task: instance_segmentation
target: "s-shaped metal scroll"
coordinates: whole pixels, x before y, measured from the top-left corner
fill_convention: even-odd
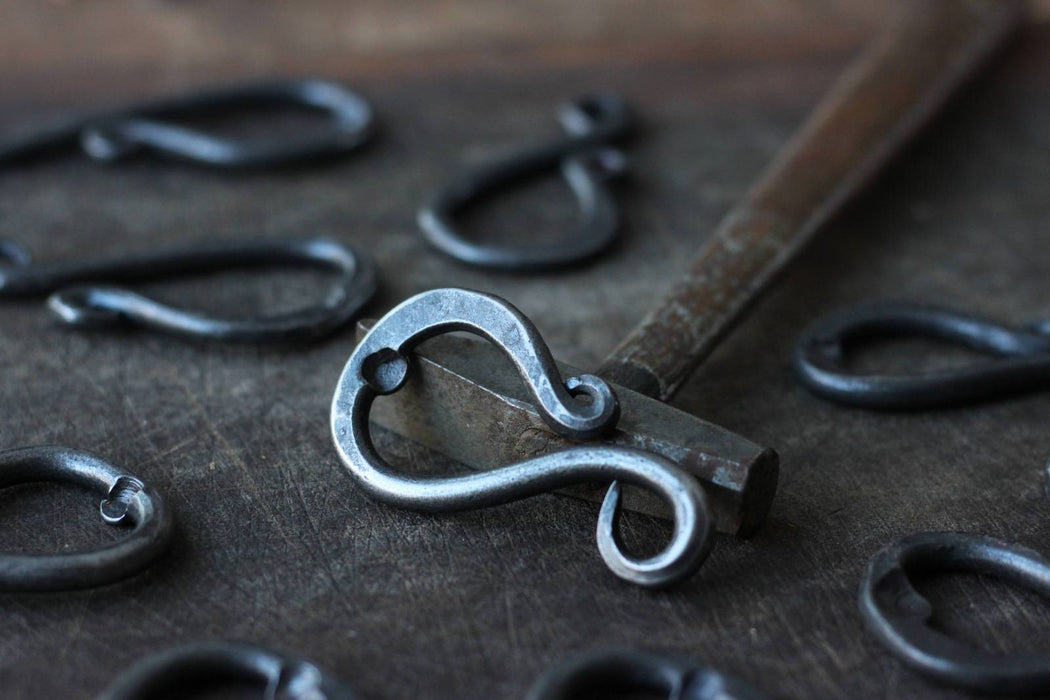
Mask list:
[[[614,239],[620,223],[616,205],[604,182],[623,173],[626,168],[625,155],[610,144],[627,136],[634,126],[626,102],[616,95],[599,95],[568,102],[559,107],[558,117],[569,136],[552,143],[517,153],[469,172],[450,182],[421,209],[417,218],[426,239],[443,252],[465,263],[485,268],[518,271],[532,271],[570,264],[594,256],[608,247]],[[580,207],[580,222],[572,234],[553,245],[502,245],[472,242],[464,238],[455,227],[454,217],[481,199],[523,179],[541,174],[555,167],[560,167],[564,178],[576,197]]]
[[[639,697],[638,693],[665,693],[667,700],[760,700],[764,697],[740,680],[681,658],[643,651],[616,648],[587,652],[573,656],[546,672],[531,689],[525,700],[573,700],[584,697],[593,698]]]
[[[83,328],[105,327],[124,322],[186,337],[233,342],[286,342],[308,340],[330,333],[353,318],[376,291],[376,276],[370,259],[359,250],[327,238],[233,241],[127,255],[109,259],[31,264],[28,252],[9,242],[0,249],[0,299],[33,297],[50,294],[47,305],[62,323]],[[335,271],[339,279],[319,304],[295,311],[243,319],[218,318],[169,306],[122,288],[84,285],[95,282],[146,281],[234,268],[273,267],[318,267]]]
[[[955,640],[928,624],[933,612],[930,602],[915,590],[909,579],[909,574],[948,571],[958,571],[995,576],[1050,598],[1050,560],[1029,549],[979,535],[945,532],[918,534],[902,538],[880,550],[868,564],[859,591],[860,612],[867,626],[892,653],[909,666],[930,677],[973,690],[997,693],[1050,693],[1050,654],[997,655]]]
[[[807,327],[797,342],[794,360],[796,371],[809,389],[821,396],[847,405],[894,409],[945,406],[976,402],[1050,387],[1050,321],[1019,327],[1007,326],[979,316],[941,307],[894,302],[861,304],[840,309],[820,318]],[[861,374],[850,371],[845,364],[848,347],[870,337],[908,335],[925,336],[961,345],[993,357],[958,368],[907,374]]]
[[[615,426],[619,410],[615,395],[605,381],[591,374],[570,378],[562,385],[554,360],[532,322],[509,303],[492,295],[461,289],[439,289],[413,296],[380,319],[351,355],[336,388],[331,411],[331,429],[338,455],[354,480],[372,497],[397,506],[427,512],[455,511],[502,504],[575,483],[598,480],[613,480],[599,514],[596,542],[607,566],[619,577],[642,586],[665,586],[689,576],[700,566],[711,548],[711,529],[706,497],[698,482],[669,460],[640,450],[594,445],[582,445],[485,472],[442,478],[420,478],[396,474],[374,448],[369,429],[369,412],[375,397],[395,392],[405,383],[411,366],[409,353],[416,345],[433,336],[452,331],[468,331],[488,339],[506,352],[533,396],[545,421],[558,433],[577,440],[592,440]],[[620,498],[618,479],[655,490],[673,505],[675,527],[670,544],[658,555],[644,560],[629,559],[621,550],[616,531]],[[573,400],[585,394],[589,404]]]
[[[79,117],[26,136],[0,141],[0,165],[39,158],[60,149],[79,146],[85,154],[98,161],[113,161],[141,151],[213,168],[230,169],[274,167],[347,152],[365,144],[373,132],[373,112],[364,98],[336,83],[318,80],[287,80],[217,88],[125,106],[105,112]],[[276,104],[288,104],[326,113],[330,118],[325,127],[289,136],[232,139],[209,134],[200,130],[174,124],[170,120]]]

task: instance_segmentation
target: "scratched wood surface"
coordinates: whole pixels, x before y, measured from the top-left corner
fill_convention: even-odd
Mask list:
[[[431,517],[371,503],[342,474],[326,431],[330,393],[353,344],[352,329],[314,347],[280,350],[199,345],[131,332],[77,334],[57,327],[36,301],[0,305],[0,446],[54,443],[91,450],[136,473],[163,492],[177,519],[171,552],[145,573],[120,584],[76,593],[0,595],[0,687],[4,698],[90,698],[140,656],[182,642],[230,637],[278,646],[314,659],[373,700],[522,697],[535,676],[569,652],[601,644],[637,645],[684,654],[747,679],[773,697],[958,697],[900,666],[862,628],[855,602],[858,577],[870,555],[894,536],[956,528],[1050,550],[1050,504],[1043,491],[1043,468],[1050,454],[1050,394],[949,411],[888,415],[833,407],[805,393],[788,368],[792,339],[813,316],[846,302],[889,297],[948,303],[1019,322],[1046,314],[1050,191],[1050,13],[1042,2],[1030,27],[987,75],[959,98],[927,137],[819,240],[678,397],[676,405],[780,450],[783,479],[766,528],[748,542],[723,538],[699,576],[671,591],[652,593],[625,586],[606,571],[593,544],[595,505],[549,495],[486,511]],[[534,318],[557,355],[576,366],[593,366],[630,328],[784,141],[882,18],[883,6],[858,1],[707,3],[441,3],[51,2],[12,0],[0,5],[0,126],[5,132],[78,107],[245,76],[312,74],[345,80],[372,98],[384,129],[371,148],[323,170],[227,177],[146,159],[106,169],[72,157],[4,173],[0,195],[3,229],[45,259],[250,235],[326,234],[370,248],[381,269],[382,293],[369,310],[375,316],[411,293],[451,283],[504,294]],[[632,99],[647,126],[629,149],[634,175],[620,190],[626,225],[620,245],[592,266],[556,274],[512,278],[463,269],[425,248],[412,221],[417,203],[452,168],[557,133],[552,110],[559,99],[611,87]],[[1050,602],[988,579],[958,575],[924,581],[943,627],[990,650],[1050,650]],[[95,497],[61,486],[33,485],[0,490],[0,550],[60,551],[119,536],[95,516]],[[166,299],[222,310],[294,305],[323,289],[324,278],[303,274],[235,274],[150,287]],[[537,186],[478,214],[471,229],[495,236],[555,236],[572,205],[555,183]],[[891,343],[862,358],[865,364],[900,367],[958,360],[960,356],[925,343]],[[628,543],[651,551],[667,537],[667,524],[633,515],[625,521]],[[449,466],[385,434],[379,442],[390,458],[440,472]]]

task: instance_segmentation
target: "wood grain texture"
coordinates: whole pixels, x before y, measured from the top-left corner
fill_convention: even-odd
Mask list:
[[[76,334],[55,326],[37,302],[0,305],[0,446],[60,443],[96,452],[148,480],[165,495],[176,516],[175,546],[152,570],[118,585],[77,593],[0,596],[0,687],[5,698],[91,698],[134,659],[175,643],[231,637],[275,645],[315,659],[373,700],[520,698],[535,676],[568,652],[600,644],[630,644],[682,653],[741,676],[778,698],[965,697],[926,682],[897,663],[862,629],[855,601],[859,573],[878,546],[899,535],[936,528],[980,532],[1050,551],[1050,505],[1043,492],[1043,466],[1050,455],[1049,394],[952,411],[882,414],[837,408],[806,394],[789,370],[791,342],[812,317],[840,304],[886,296],[947,303],[1017,322],[1046,315],[1047,223],[1050,219],[1050,26],[1039,24],[954,104],[928,136],[822,238],[680,392],[674,404],[780,451],[782,483],[767,526],[750,541],[722,538],[700,575],[680,588],[655,594],[625,586],[606,571],[594,547],[595,506],[551,495],[484,511],[433,517],[370,503],[341,471],[327,433],[328,402],[353,342],[353,328],[313,348],[281,350],[195,345],[141,333]],[[372,98],[385,127],[373,148],[323,170],[230,177],[144,160],[105,169],[74,157],[2,174],[3,228],[42,259],[176,243],[197,238],[301,234],[340,236],[373,251],[384,285],[370,312],[377,315],[411,293],[450,283],[505,295],[534,319],[560,360],[592,368],[638,320],[790,134],[880,18],[864,2],[793,2],[773,20],[754,10],[668,4],[665,15],[614,5],[596,29],[558,4],[525,10],[506,2],[482,17],[463,5],[362,4],[375,15],[372,54],[339,32],[351,24],[341,3],[315,1],[246,10],[247,2],[41,3],[11,0],[2,7],[0,127],[6,131],[70,108],[244,75],[310,73],[347,80]],[[579,270],[526,277],[499,276],[462,268],[426,248],[413,223],[415,207],[449,170],[557,132],[552,113],[557,100],[602,88],[618,88],[636,104],[647,128],[629,148],[634,174],[620,194],[627,226],[611,254]],[[946,628],[992,649],[1050,649],[1050,603],[986,579],[950,576],[925,582]],[[97,517],[94,496],[59,487],[28,486],[0,491],[0,550],[54,551],[115,536]],[[312,275],[235,275],[156,286],[163,297],[206,308],[294,304],[323,287]],[[505,199],[471,223],[486,235],[556,234],[572,202],[549,182]],[[379,440],[392,461],[420,471],[447,472],[448,465],[385,434]],[[932,345],[894,342],[863,361],[884,366],[929,361]],[[641,516],[625,517],[627,543],[651,551],[667,536],[666,524]]]

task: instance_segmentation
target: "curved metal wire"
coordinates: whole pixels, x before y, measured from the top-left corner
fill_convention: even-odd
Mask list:
[[[1050,693],[1050,654],[994,654],[957,641],[929,625],[934,612],[930,602],[913,588],[908,574],[955,571],[995,576],[1050,598],[1050,560],[1031,550],[984,536],[947,532],[918,534],[902,538],[880,550],[868,564],[859,591],[860,612],[867,626],[896,657],[919,672],[941,681],[974,690],[997,693]]]
[[[162,651],[139,661],[122,674],[97,700],[152,700],[162,698],[182,697],[181,693],[215,690],[231,683],[249,683],[257,686],[261,697],[272,700],[356,700],[359,696],[338,679],[307,660],[264,647],[238,642],[215,641],[190,644]]]
[[[608,567],[623,579],[645,586],[665,586],[691,575],[702,564],[712,545],[709,510],[702,487],[686,472],[662,457],[638,450],[597,445],[582,445],[481,473],[442,478],[418,478],[396,474],[374,448],[367,419],[375,397],[397,391],[409,377],[411,348],[428,338],[453,330],[476,333],[501,347],[511,359],[535,399],[545,421],[560,434],[580,440],[594,439],[615,426],[619,410],[610,386],[595,375],[582,375],[561,383],[553,358],[532,322],[509,303],[492,295],[462,289],[440,289],[420,294],[402,303],[381,319],[355,349],[341,375],[332,403],[331,430],[338,454],[353,479],[374,498],[401,507],[428,512],[457,511],[501,504],[572,484],[595,480],[624,481],[657,491],[673,505],[676,526],[670,543],[659,555],[640,561],[624,555],[617,537],[616,520],[619,514],[619,486],[613,482],[600,511],[597,535],[599,550]],[[582,404],[572,398],[585,393],[590,403]]]
[[[571,264],[594,256],[606,249],[614,240],[619,224],[616,203],[604,183],[626,171],[626,157],[608,144],[629,136],[634,126],[625,101],[615,95],[599,95],[580,99],[561,105],[558,117],[569,136],[551,143],[518,153],[466,173],[451,181],[420,209],[417,219],[426,239],[443,252],[465,263],[484,268],[515,271],[532,271]],[[481,199],[524,179],[542,174],[555,167],[560,167],[563,176],[580,205],[580,223],[572,233],[554,245],[504,245],[474,242],[463,237],[455,225],[454,218]]]
[[[940,307],[906,303],[868,303],[837,310],[820,318],[805,329],[797,342],[794,357],[795,369],[805,385],[818,395],[846,405],[889,409],[935,407],[977,402],[1050,387],[1050,321],[1026,327],[1012,327],[975,315]],[[850,371],[846,366],[847,350],[868,337],[913,334],[956,343],[994,357],[958,368],[905,374],[861,374]]]
[[[9,449],[0,452],[0,487],[38,481],[69,482],[101,492],[104,496],[99,507],[101,518],[111,524],[133,523],[133,528],[128,536],[118,541],[88,550],[45,555],[0,554],[0,591],[53,591],[98,586],[128,577],[151,564],[168,546],[172,529],[172,520],[159,494],[139,479],[86,452],[63,447],[48,446]]]
[[[327,238],[230,241],[135,254],[106,259],[31,264],[27,252],[7,243],[8,260],[17,260],[19,265],[0,265],[0,298],[24,298],[50,294],[47,305],[61,322],[81,328],[96,328],[126,323],[186,337],[231,342],[287,342],[314,339],[333,331],[351,320],[372,297],[377,287],[375,271],[370,259],[357,249]],[[125,289],[105,286],[84,286],[91,282],[147,281],[234,268],[277,266],[318,267],[335,271],[339,280],[317,305],[291,312],[243,319],[218,318],[165,305]]]
[[[710,668],[701,666],[682,658],[638,650],[613,648],[591,651],[575,655],[553,667],[541,676],[526,696],[526,700],[572,700],[585,697],[609,699],[620,697],[640,697],[640,693],[665,693],[667,700],[761,700],[764,696],[741,681]]]
[[[339,84],[320,80],[284,80],[215,88],[126,106],[69,120],[31,134],[0,142],[0,166],[46,156],[60,149],[78,147],[93,159],[109,162],[143,151],[212,168],[230,169],[276,167],[352,151],[367,142],[374,130],[373,111],[365,99]],[[330,117],[326,126],[297,134],[266,138],[227,138],[171,123],[170,120],[278,104],[284,104],[322,111]]]

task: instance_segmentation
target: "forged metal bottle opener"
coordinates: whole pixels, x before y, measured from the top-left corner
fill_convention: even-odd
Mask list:
[[[618,697],[630,698],[659,693],[665,694],[666,700],[761,700],[763,696],[740,680],[680,658],[642,651],[623,649],[610,649],[583,653],[573,656],[546,672],[531,689],[525,700],[575,700],[579,698],[600,698],[607,700]]]
[[[518,310],[498,297],[468,290],[442,289],[422,293],[400,304],[379,321],[353,351],[338,382],[331,408],[331,433],[341,460],[353,479],[373,498],[397,506],[427,512],[445,512],[497,505],[582,481],[612,481],[600,512],[597,532],[598,548],[608,567],[622,579],[644,586],[666,586],[693,574],[711,550],[711,531],[704,492],[693,478],[665,458],[635,449],[582,445],[483,472],[444,478],[421,478],[395,474],[373,447],[369,426],[370,407],[377,396],[392,394],[404,385],[413,365],[409,353],[424,340],[451,331],[467,331],[482,336],[503,350],[513,363],[549,428],[572,440],[591,440],[614,428],[619,415],[618,400],[607,383],[592,375],[573,376],[563,383],[547,347],[531,322]],[[615,530],[619,511],[619,480],[652,489],[673,505],[676,529],[666,550],[646,560],[635,560],[622,553]],[[582,394],[589,398],[587,405],[573,400]]]
[[[109,524],[125,524],[130,520],[134,528],[128,536],[116,542],[87,551],[45,555],[0,554],[0,591],[54,591],[98,586],[128,577],[151,564],[168,546],[172,529],[172,520],[159,495],[139,479],[88,453],[63,447],[30,447],[0,451],[0,487],[39,481],[56,481],[69,482],[101,492],[104,496],[99,507],[101,517]]]
[[[934,611],[928,600],[916,591],[909,580],[909,574],[958,571],[994,576],[1050,597],[1050,560],[1031,550],[984,536],[947,532],[918,534],[902,538],[879,551],[868,564],[859,591],[860,611],[867,626],[898,659],[920,672],[935,679],[974,690],[997,693],[1050,693],[1050,654],[1001,655],[990,653],[960,642],[933,628],[929,623]]]
[[[814,393],[842,404],[872,408],[898,409],[946,406],[977,402],[1050,387],[1050,321],[1019,327],[1010,327],[979,316],[940,307],[906,303],[870,303],[839,309],[817,320],[804,330],[797,343],[794,360],[796,370],[802,380]],[[907,335],[920,335],[955,343],[995,357],[959,368],[908,374],[858,374],[846,368],[847,349],[869,337]]]
[[[0,252],[0,299],[49,295],[48,306],[62,323],[81,328],[105,327],[124,322],[185,337],[234,342],[286,342],[313,339],[334,331],[352,319],[376,292],[376,277],[371,260],[360,251],[328,238],[234,241],[129,255],[111,259],[31,264],[29,253],[9,242]],[[293,267],[313,266],[332,270],[338,274],[338,281],[319,304],[292,312],[244,319],[224,319],[171,307],[119,287],[83,286],[90,282],[147,281],[225,269],[274,266]]]
[[[85,154],[96,160],[110,162],[143,151],[208,167],[226,169],[276,167],[351,151],[366,143],[373,131],[373,111],[365,99],[338,84],[319,80],[292,80],[222,87],[133,105],[77,118],[30,135],[0,142],[0,167],[53,154],[56,150],[78,146]],[[292,137],[231,139],[208,134],[199,130],[173,124],[170,120],[286,103],[325,113],[331,118],[324,128]]]
[[[443,252],[465,263],[485,268],[516,271],[533,271],[575,263],[594,256],[606,249],[614,239],[620,222],[616,205],[604,182],[623,173],[626,167],[625,155],[609,145],[628,136],[633,126],[629,110],[622,99],[613,95],[598,95],[562,104],[557,115],[569,136],[553,143],[518,153],[461,176],[447,185],[420,210],[417,219],[427,240]],[[459,235],[453,218],[479,200],[525,178],[541,175],[557,165],[580,205],[580,224],[571,234],[555,245],[498,245],[472,242]]]
[[[359,696],[339,680],[309,661],[271,649],[250,644],[220,641],[190,644],[162,651],[139,661],[126,671],[95,700],[156,700],[183,696],[177,693],[211,691],[233,683],[249,683],[258,687],[264,700],[356,700]]]
[[[742,201],[725,218],[663,300],[600,366],[596,374],[609,381],[621,399],[624,415],[610,439],[616,445],[641,447],[667,457],[701,480],[710,497],[716,524],[720,531],[747,536],[764,520],[777,484],[777,455],[734,434],[664,404],[741,318],[782,269],[831,216],[840,211],[992,53],[1020,18],[1021,5],[1016,2],[921,3],[902,16],[852,65]],[[449,337],[447,344],[418,350],[420,378],[372,413],[377,423],[473,467],[482,468],[565,448],[569,443],[548,428],[483,357],[485,348],[471,349]],[[659,500],[639,498],[632,503],[625,493],[625,506],[664,516],[668,512]]]

